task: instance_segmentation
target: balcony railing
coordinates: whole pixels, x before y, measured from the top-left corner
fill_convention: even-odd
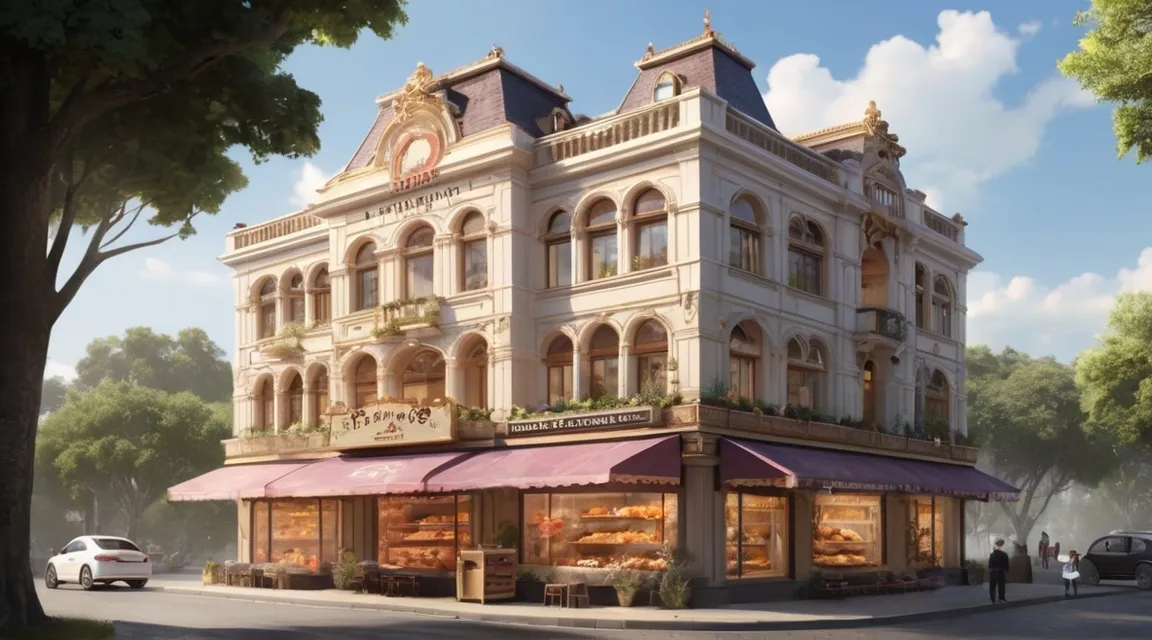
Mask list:
[[[680,124],[680,100],[669,100],[657,103],[649,107],[591,123],[576,129],[549,136],[540,140],[537,147],[536,164],[541,166],[573,158],[588,153],[604,149],[675,128]]]
[[[728,132],[810,173],[835,184],[839,184],[839,175],[835,163],[822,155],[792,141],[775,131],[738,113],[729,111],[726,117],[726,128]]]
[[[926,209],[923,209],[925,225],[930,229],[954,242],[959,242],[960,238],[960,230],[959,225],[946,217]]]
[[[301,212],[291,216],[264,223],[259,225],[238,230],[230,234],[233,240],[233,250],[237,250],[302,231],[318,226],[322,223],[321,219],[310,214]]]
[[[878,307],[866,307],[857,309],[857,334],[873,334],[897,342],[902,342],[907,338],[908,328],[908,321],[902,313],[890,309]]]

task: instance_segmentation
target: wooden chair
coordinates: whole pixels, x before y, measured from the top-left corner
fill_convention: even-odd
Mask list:
[[[565,606],[568,585],[556,583],[545,584],[544,595],[544,599],[543,603],[546,607],[554,604],[561,607]]]
[[[590,604],[588,588],[586,583],[577,583],[568,585],[567,593],[567,606],[570,608],[588,608]]]

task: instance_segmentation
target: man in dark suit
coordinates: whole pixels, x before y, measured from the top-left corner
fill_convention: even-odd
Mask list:
[[[1007,576],[1010,566],[1010,560],[1008,554],[1002,550],[1005,542],[1002,538],[995,541],[995,548],[990,555],[988,563],[989,587],[989,592],[992,603],[1005,602],[1005,595]]]

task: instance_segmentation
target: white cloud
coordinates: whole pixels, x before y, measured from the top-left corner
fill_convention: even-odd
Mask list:
[[[144,268],[137,272],[141,278],[159,281],[177,281],[196,286],[209,286],[220,282],[221,278],[215,274],[201,270],[192,270],[185,272],[174,271],[170,263],[158,258],[150,256],[144,259]]]
[[[77,377],[76,369],[72,366],[52,360],[48,360],[46,364],[44,378],[61,377],[70,382]]]
[[[291,201],[294,206],[304,207],[316,200],[318,196],[317,190],[325,185],[331,177],[318,167],[310,162],[306,161],[294,186],[294,194]]]
[[[1152,246],[1141,251],[1134,268],[1122,268],[1112,278],[1088,272],[1050,288],[1027,276],[1017,276],[1007,280],[994,273],[977,271],[969,275],[967,283],[968,317],[967,343],[972,344],[988,344],[997,350],[1008,344],[1025,352],[1052,353],[1063,358],[1070,358],[1083,349],[1090,346],[1095,336],[1104,329],[1118,293],[1152,290]]]
[[[765,100],[778,126],[792,134],[862,119],[868,100],[874,100],[910,152],[902,166],[911,186],[934,195],[935,205],[954,210],[972,205],[980,184],[1030,161],[1039,149],[1047,124],[1062,110],[1093,105],[1095,101],[1074,82],[1055,74],[1033,86],[1017,106],[1004,103],[994,95],[999,82],[1018,72],[1017,53],[1022,40],[997,29],[989,12],[962,12],[947,10],[939,13],[936,42],[927,47],[900,34],[872,46],[855,77],[837,80],[814,54],[797,54],[779,60],[769,71]]]
[[[1022,36],[1028,38],[1034,37],[1036,35],[1041,31],[1043,24],[1041,20],[1033,20],[1026,23],[1024,23],[1018,26],[1018,33]]]

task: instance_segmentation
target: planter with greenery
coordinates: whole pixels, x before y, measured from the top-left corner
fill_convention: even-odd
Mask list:
[[[489,439],[495,437],[495,423],[491,420],[492,410],[458,405],[457,414],[457,425],[459,437],[464,440]]]
[[[520,530],[512,521],[504,521],[500,523],[496,537],[496,542],[500,548],[508,549],[512,549],[516,548],[520,540]]]
[[[357,590],[360,585],[357,584],[357,559],[353,552],[346,550],[341,550],[339,561],[332,567],[332,580],[335,587],[340,590]]]
[[[661,553],[662,557],[667,561],[667,567],[659,581],[658,592],[663,607],[670,609],[683,609],[689,606],[691,597],[690,584],[690,566],[692,562],[692,557],[689,551],[683,548],[666,546]]]
[[[633,570],[618,567],[613,569],[606,575],[606,582],[614,588],[620,607],[632,607],[638,591],[644,583],[646,577],[643,573]]]
[[[273,341],[261,348],[261,354],[267,357],[277,359],[287,359],[300,356],[304,350],[302,342],[308,330],[302,323],[289,322],[282,328]]]
[[[205,585],[213,585],[223,583],[222,568],[218,564],[210,560],[204,564],[202,571],[202,583]]]

